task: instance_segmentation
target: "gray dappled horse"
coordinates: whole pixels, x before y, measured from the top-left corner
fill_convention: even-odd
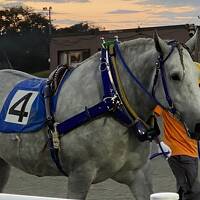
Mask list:
[[[92,183],[98,183],[110,178],[116,181],[127,185],[137,200],[147,200],[152,192],[150,181],[141,169],[148,160],[149,148],[149,142],[139,142],[131,131],[113,118],[112,115],[107,115],[98,118],[75,129],[61,138],[61,150],[60,155],[63,169],[68,175],[68,198],[75,199],[85,199]],[[35,133],[23,134],[0,134],[0,186],[2,190],[7,181],[9,175],[10,165],[14,166],[28,173],[39,176],[58,176],[62,175],[58,170],[52,160],[48,148],[45,147],[46,141],[47,127]],[[200,121],[200,96],[198,82],[198,73],[190,55],[186,49],[182,47],[183,63],[176,47],[164,64],[169,92],[174,104],[190,130],[194,131]],[[57,122],[61,122],[79,112],[86,106],[90,106],[94,105],[102,99],[102,88],[101,77],[99,69],[100,59],[100,54],[97,53],[82,63],[75,69],[71,75],[65,82],[60,92],[55,118]],[[141,38],[119,44],[123,56],[132,71],[147,89],[151,92],[154,77],[156,68],[154,67],[160,50],[165,58],[169,53],[170,47],[167,43],[156,35],[154,40]],[[132,81],[118,59],[116,64],[119,66],[120,76],[131,105],[143,120],[147,120],[156,104],[135,84]],[[0,107],[2,107],[3,101],[8,93],[17,82],[33,76],[17,71],[11,70],[0,70]],[[155,94],[159,102],[168,107],[163,90],[160,77],[156,86]],[[192,50],[194,46],[196,35],[185,44]]]

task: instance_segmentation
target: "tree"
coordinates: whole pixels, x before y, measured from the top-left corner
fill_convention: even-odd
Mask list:
[[[0,31],[2,35],[7,34],[11,34],[31,32],[35,32],[48,33],[48,29],[49,21],[43,15],[39,13],[35,13],[34,10],[28,7],[24,8],[20,6],[21,7],[4,8],[6,9],[0,10]],[[53,25],[51,29],[54,29]]]
[[[7,57],[8,56],[11,63],[14,68],[28,72],[31,72],[48,69],[49,65],[48,61],[49,55],[49,31],[48,33],[49,25],[49,20],[44,16],[39,13],[35,13],[31,8],[25,7],[27,8],[19,7],[15,7],[11,8],[6,8],[0,11],[0,51],[6,52]],[[52,25],[52,30],[56,29]]]
[[[88,23],[89,22],[83,22],[76,24],[69,27],[61,28],[56,30],[56,33],[62,34],[65,33],[88,33],[92,34],[97,33],[103,29],[103,28],[98,27]]]
[[[5,8],[0,11],[0,51],[7,59],[15,69],[22,70],[28,72],[33,72],[38,71],[45,70],[49,68],[49,61],[48,63],[49,55],[49,44],[50,40],[49,29],[49,25],[51,25],[51,29],[53,34],[57,33],[60,34],[71,33],[69,34],[80,33],[88,33],[93,34],[98,32],[102,29],[86,22],[79,23],[69,27],[57,29],[51,24],[49,24],[49,19],[39,13],[34,12],[34,10],[28,7],[23,7],[19,7]],[[0,63],[4,63],[1,60],[2,55],[0,58]]]

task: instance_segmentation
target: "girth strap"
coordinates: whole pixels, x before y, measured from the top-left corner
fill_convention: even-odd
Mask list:
[[[59,136],[55,134],[57,134],[56,130],[52,130],[55,132],[51,132],[53,131],[49,129],[48,132],[48,144],[50,152],[52,159],[56,165],[56,166],[58,169],[63,175],[67,176],[67,175],[63,169],[61,164],[59,156],[60,146],[56,146],[55,143],[55,137],[58,137],[57,140],[57,142],[60,143],[59,138]],[[61,144],[57,144],[59,145]]]
[[[52,159],[56,165],[56,166],[62,174],[66,176],[66,174],[63,169],[61,165],[60,158],[59,160],[60,143],[59,136],[57,132],[55,125],[54,127],[55,122],[54,117],[51,111],[50,106],[50,102],[52,94],[51,91],[51,82],[52,81],[48,80],[45,87],[44,91],[44,95],[46,114],[46,121],[48,128],[48,135],[47,133],[48,139],[48,145]]]

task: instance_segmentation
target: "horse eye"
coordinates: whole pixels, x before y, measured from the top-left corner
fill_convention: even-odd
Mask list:
[[[181,79],[180,74],[176,73],[175,73],[171,75],[171,79],[175,81],[181,81]]]

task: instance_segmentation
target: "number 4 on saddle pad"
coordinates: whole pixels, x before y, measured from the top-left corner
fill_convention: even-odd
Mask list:
[[[7,122],[19,124],[27,125],[30,114],[31,108],[34,101],[38,95],[38,92],[34,91],[32,91],[18,90],[13,97],[10,104],[8,109],[7,112],[5,120]]]
[[[25,132],[31,132],[36,131],[40,129],[45,125],[46,115],[44,100],[44,95],[43,93],[46,82],[46,79],[39,79],[33,78],[35,79],[29,79],[19,82],[12,90],[8,95],[5,101],[0,114],[0,132],[8,133]]]

